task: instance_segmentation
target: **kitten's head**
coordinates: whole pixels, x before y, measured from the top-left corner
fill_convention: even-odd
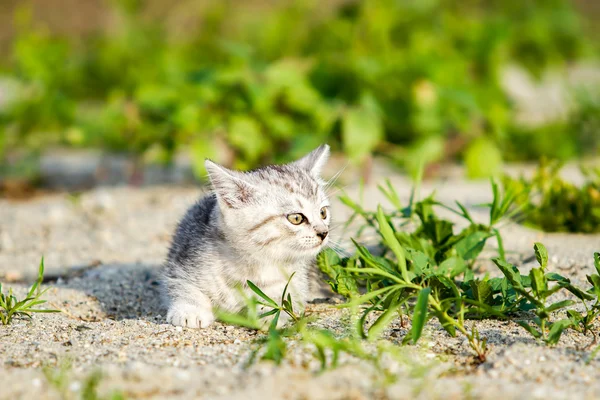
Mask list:
[[[320,173],[329,156],[329,146],[323,145],[297,161],[283,165],[273,165],[247,172],[233,171],[207,160],[205,164],[215,191],[223,219],[223,231],[233,246],[250,255],[281,260],[293,260],[313,258],[329,241],[328,235],[331,218],[329,201],[325,192],[325,184],[321,178]]]

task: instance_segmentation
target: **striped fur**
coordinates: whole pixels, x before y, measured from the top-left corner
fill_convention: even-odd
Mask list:
[[[246,280],[253,281],[274,299],[279,298],[290,275],[296,273],[290,284],[292,297],[298,309],[303,309],[308,296],[309,272],[319,251],[328,244],[329,236],[322,239],[318,236],[328,232],[331,218],[328,210],[326,219],[321,218],[320,209],[330,206],[320,173],[329,155],[329,146],[323,145],[301,159],[289,164],[268,166],[249,172],[232,171],[207,160],[206,166],[215,192],[203,198],[186,213],[176,230],[163,271],[163,286],[168,307],[167,320],[174,325],[205,328],[214,321],[213,308],[237,312],[245,306],[240,288],[249,295]],[[307,219],[306,223],[294,226],[286,217],[294,213],[302,213]]]

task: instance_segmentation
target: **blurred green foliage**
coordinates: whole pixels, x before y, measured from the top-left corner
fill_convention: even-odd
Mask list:
[[[568,0],[470,0],[459,2],[448,0],[378,0],[323,3],[315,0],[279,1],[253,11],[232,0],[215,1],[198,12],[197,23],[182,35],[167,23],[143,19],[144,0],[112,0],[115,29],[76,42],[33,27],[26,8],[15,16],[19,32],[3,74],[15,79],[15,97],[0,109],[0,156],[14,149],[40,150],[55,144],[132,152],[153,161],[169,162],[176,150],[189,150],[199,162],[209,156],[241,168],[293,158],[326,141],[360,163],[373,151],[384,152],[409,168],[416,168],[422,158],[429,162],[451,157],[464,157],[471,177],[496,173],[503,158],[515,159],[534,158],[547,153],[559,157],[573,157],[598,147],[598,101],[589,101],[566,122],[534,129],[515,126],[513,106],[500,82],[501,69],[511,63],[520,64],[537,77],[550,65],[562,65],[594,51],[581,30],[580,18]],[[541,141],[530,138],[550,135],[568,150],[549,149]],[[456,151],[448,151],[448,143],[458,143]],[[197,163],[196,174],[203,175],[202,162]],[[218,158],[233,153],[230,161]]]
[[[503,182],[506,190],[511,190],[519,194],[516,201],[521,212],[517,219],[524,221],[528,225],[549,232],[562,232],[595,233],[600,232],[600,168],[580,168],[586,180],[580,187],[560,177],[561,163],[543,160],[532,179],[521,177],[517,179],[505,176]]]

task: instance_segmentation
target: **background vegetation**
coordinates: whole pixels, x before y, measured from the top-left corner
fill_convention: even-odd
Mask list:
[[[374,151],[382,152],[412,170],[419,162],[455,158],[464,160],[472,177],[496,172],[501,160],[538,159],[541,155],[566,159],[596,152],[600,145],[600,92],[590,88],[579,94],[565,119],[537,127],[525,126],[516,121],[516,111],[501,80],[505,67],[518,64],[534,77],[541,77],[549,67],[564,68],[577,59],[595,57],[597,48],[584,28],[583,17],[570,0],[496,0],[492,1],[408,0],[332,1],[298,0],[281,2],[179,1],[154,18],[148,8],[158,2],[139,0],[115,0],[105,3],[107,27],[75,36],[45,28],[31,7],[20,6],[12,16],[15,33],[1,62],[0,135],[0,159],[5,165],[26,154],[36,154],[51,146],[91,147],[132,153],[147,161],[168,163],[177,151],[190,151],[197,161],[207,156],[239,168],[295,157],[326,141],[359,163]],[[197,174],[204,174],[202,163],[197,163]]]

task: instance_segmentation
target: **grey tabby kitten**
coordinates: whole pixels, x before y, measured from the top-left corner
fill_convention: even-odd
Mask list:
[[[291,274],[295,272],[289,288],[296,307],[303,310],[309,291],[309,270],[314,266],[316,256],[328,242],[329,225],[331,220],[324,182],[320,177],[320,173],[329,156],[329,146],[323,145],[297,161],[283,165],[273,165],[247,172],[232,171],[207,159],[205,163],[214,191],[189,209],[176,230],[163,272],[163,281],[168,304],[167,321],[173,325],[204,329],[214,322],[213,308],[237,312],[246,305],[239,291],[241,286],[249,296],[246,280],[252,281],[274,300],[279,298]]]

